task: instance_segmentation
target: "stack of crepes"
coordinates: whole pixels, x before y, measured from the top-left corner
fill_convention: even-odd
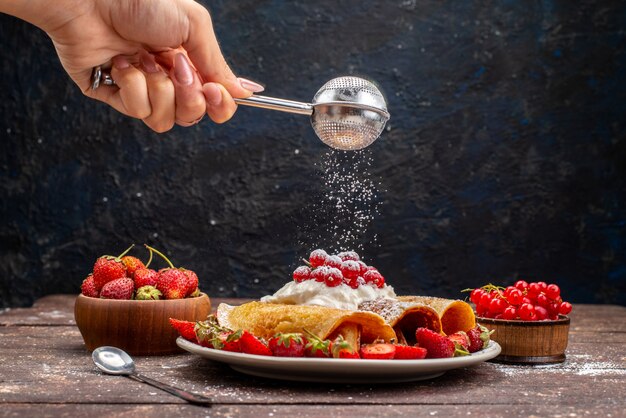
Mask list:
[[[233,306],[223,303],[218,306],[217,317],[220,325],[231,329],[244,329],[259,337],[268,339],[278,333],[302,333],[306,330],[324,339],[334,339],[340,335],[354,347],[359,347],[361,343],[369,343],[379,340],[390,341],[396,337],[394,330],[380,315],[370,312],[354,311],[311,305],[294,305],[260,302],[255,301],[238,306]]]
[[[393,299],[381,298],[359,304],[359,310],[373,312],[383,317],[386,322],[393,327],[398,343],[415,344],[415,330],[420,327],[425,327],[435,331],[449,335],[459,331],[468,331],[476,326],[475,316],[472,307],[464,301],[422,296],[399,296]]]

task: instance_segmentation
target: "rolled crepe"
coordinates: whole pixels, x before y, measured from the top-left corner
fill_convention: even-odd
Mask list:
[[[379,298],[379,299],[364,302],[359,305],[359,310],[368,311],[376,313],[383,317],[388,324],[392,326],[397,336],[398,342],[405,344],[415,344],[415,332],[417,328],[424,327],[439,333],[442,331],[442,324],[439,316],[435,310],[431,307],[422,303],[402,302],[396,299]]]
[[[441,321],[441,329],[447,336],[458,331],[468,331],[476,326],[475,316],[472,307],[466,302],[459,300],[454,300],[434,297],[416,296],[400,296],[396,298],[400,302],[408,304],[425,305],[430,307],[436,311]]]
[[[360,342],[369,343],[380,338],[387,342],[396,337],[392,327],[388,325],[382,317],[374,313],[343,310],[318,306],[274,304],[255,301],[238,306],[233,306],[223,303],[218,306],[217,317],[220,325],[232,329],[244,329],[259,337],[268,339],[278,333],[302,333],[304,328],[323,339],[333,339],[340,334],[346,339],[347,335],[356,350]]]

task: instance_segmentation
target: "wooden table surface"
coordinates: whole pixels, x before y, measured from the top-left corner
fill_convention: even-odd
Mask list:
[[[212,398],[216,403],[209,408],[192,406],[177,398],[152,387],[124,377],[104,375],[95,368],[73,319],[74,295],[52,295],[40,299],[32,308],[19,308],[0,311],[0,416],[38,417],[49,416],[129,416],[134,417],[171,416],[246,416],[265,417],[294,416],[347,417],[392,416],[537,416],[572,417],[583,416],[626,417],[626,307],[611,305],[575,305],[571,317],[571,327],[566,362],[557,365],[535,366],[514,366],[488,362],[475,367],[453,370],[434,380],[390,385],[353,385],[285,382],[252,377],[233,371],[229,367],[188,354],[156,357],[135,357],[138,372],[153,378]]]

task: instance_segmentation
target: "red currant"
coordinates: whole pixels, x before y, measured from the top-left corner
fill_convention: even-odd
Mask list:
[[[521,319],[526,321],[530,321],[535,319],[535,309],[534,305],[526,303],[523,303],[518,309],[518,313]]]
[[[350,279],[355,278],[359,275],[360,271],[360,267],[357,261],[351,260],[347,260],[342,262],[340,269],[344,277]]]
[[[568,315],[572,310],[572,305],[568,302],[562,302],[560,305],[559,309],[559,313],[563,315]]]
[[[311,278],[319,282],[325,282],[328,272],[329,268],[325,266],[320,266],[322,267],[315,268],[311,273]]]
[[[507,300],[511,305],[513,305],[517,306],[521,304],[523,299],[523,294],[519,289],[515,288],[515,289],[511,290],[508,295]]]
[[[529,285],[526,281],[522,280],[518,280],[515,284],[514,287],[515,287],[521,291],[522,291],[526,290],[529,286]]]
[[[554,302],[550,302],[546,308],[548,310],[549,316],[558,316],[560,309],[560,303]]]
[[[545,291],[547,288],[547,283],[546,283],[542,281],[543,282],[538,282],[537,285],[539,285],[541,291]]]
[[[537,321],[538,320],[544,320],[548,318],[548,312],[545,307],[539,306],[535,306],[535,312]]]
[[[325,251],[320,249],[315,249],[317,250],[312,251],[309,258],[309,262],[313,268],[318,267],[324,265],[328,256],[328,255]]]
[[[331,255],[333,256],[328,256],[325,261],[325,265],[329,267],[338,268],[338,270],[341,266],[342,262],[341,258],[335,255]]]
[[[359,275],[362,276],[368,271],[368,267],[364,262],[359,260],[359,261],[356,262],[359,264],[360,270]]]
[[[478,305],[481,297],[485,292],[484,291],[482,288],[475,288],[470,294],[470,301],[476,305]]]
[[[489,308],[489,313],[495,315],[502,313],[506,309],[507,305],[507,304],[503,299],[499,298],[493,298],[490,303]]]
[[[481,317],[488,317],[488,308],[487,308],[482,305],[477,305],[476,308],[476,314]]]
[[[356,252],[352,251],[346,251],[338,254],[342,261],[350,260],[355,261],[359,261],[360,259],[359,255]]]
[[[502,314],[503,315],[503,319],[509,320],[513,320],[517,318],[517,309],[513,306],[508,306],[504,311]]]
[[[551,284],[547,286],[545,293],[547,297],[553,300],[559,299],[560,295],[560,287],[555,284]]]
[[[537,294],[539,294],[541,291],[542,290],[540,285],[538,283],[532,282],[534,283],[530,283],[528,289],[528,293]]]
[[[486,292],[483,292],[483,294],[480,299],[479,304],[479,305],[488,310],[491,302],[492,298],[490,294]]]
[[[537,296],[537,305],[541,306],[545,308],[550,304],[550,302],[548,298],[545,294],[541,293],[538,295]]]
[[[293,279],[297,282],[301,282],[310,279],[311,273],[311,269],[307,266],[299,266],[293,273]]]
[[[326,286],[330,287],[334,287],[338,286],[343,283],[343,276],[340,270],[336,268],[328,268],[328,273],[325,278],[325,282]]]

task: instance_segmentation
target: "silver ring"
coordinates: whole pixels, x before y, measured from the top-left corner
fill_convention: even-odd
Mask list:
[[[92,81],[91,88],[94,92],[101,84],[106,85],[114,85],[116,84],[109,73],[103,70],[101,66],[95,66],[92,71]]]

